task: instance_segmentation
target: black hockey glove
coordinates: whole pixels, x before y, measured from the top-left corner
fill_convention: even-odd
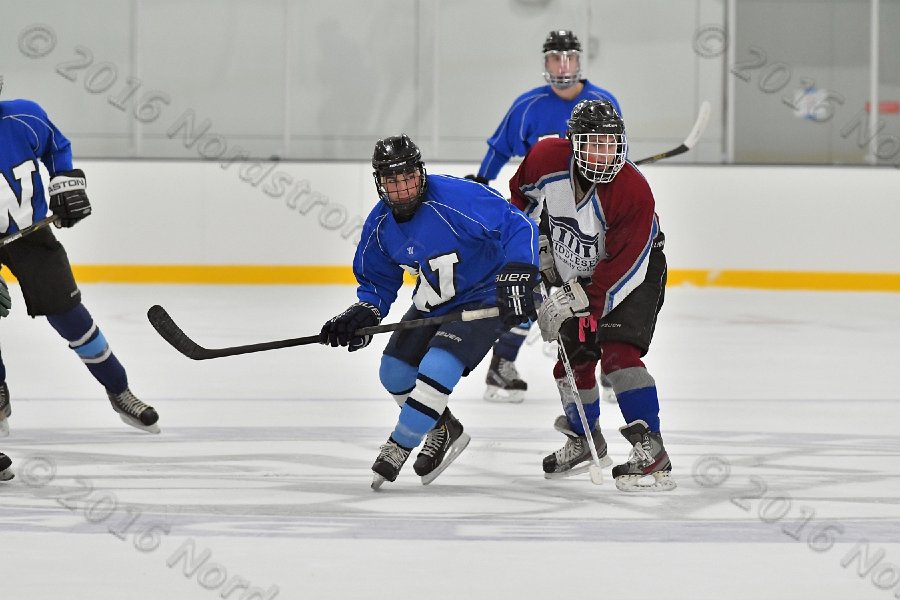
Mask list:
[[[528,320],[537,320],[534,290],[539,281],[538,268],[531,264],[517,263],[509,263],[496,275],[496,285],[497,301],[500,313],[500,318],[505,327],[512,327]]]
[[[11,298],[8,287],[2,276],[0,276],[0,318],[8,316],[11,306]]]
[[[79,169],[57,173],[51,180],[48,190],[50,198],[49,207],[52,212],[60,218],[54,223],[58,228],[71,227],[76,223],[91,214],[91,206],[86,194],[86,181],[84,173]]]
[[[362,337],[353,335],[358,329],[378,325],[382,318],[377,307],[366,302],[357,302],[342,313],[329,320],[322,328],[319,338],[319,344],[329,344],[333,347],[342,346],[348,346],[348,351],[352,352],[364,348],[371,342],[372,336],[368,335]]]
[[[489,180],[487,178],[473,174],[468,174],[463,178],[475,181],[482,184],[487,185],[489,184]]]

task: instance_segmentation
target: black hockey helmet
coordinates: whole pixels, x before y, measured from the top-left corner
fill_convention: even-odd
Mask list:
[[[569,30],[554,30],[549,33],[543,45],[543,52],[557,51],[561,52],[570,51],[574,51],[581,52],[582,48],[580,42],[573,32]]]
[[[546,81],[555,88],[564,89],[571,87],[581,80],[581,70],[580,59],[582,47],[580,42],[573,32],[568,30],[554,30],[549,33],[543,45],[544,61],[544,70],[543,75]]]
[[[379,139],[376,143],[372,158],[373,174],[379,196],[392,210],[396,217],[409,219],[421,203],[427,187],[426,173],[420,150],[406,134]],[[418,172],[419,178],[396,185],[396,179],[401,176]],[[393,189],[388,191],[385,184]]]
[[[576,105],[567,123],[567,136],[571,141],[575,159],[581,172],[588,180],[598,183],[606,183],[612,180],[625,163],[627,152],[627,140],[625,134],[624,123],[611,102],[607,100],[585,100]]]

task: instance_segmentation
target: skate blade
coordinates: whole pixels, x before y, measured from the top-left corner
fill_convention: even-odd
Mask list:
[[[14,478],[14,473],[12,469],[8,468],[0,472],[0,481],[6,481],[10,480]]]
[[[421,477],[422,484],[427,485],[436,479],[465,449],[468,445],[471,439],[468,433],[463,432],[460,436],[451,446],[441,463],[431,472]]]
[[[516,404],[524,402],[525,390],[505,390],[499,387],[488,385],[484,393],[483,398],[485,401],[495,403],[511,403]]]
[[[126,424],[135,428],[154,434],[159,434],[161,431],[157,423],[148,426],[135,419],[125,415],[117,413],[122,421]]]
[[[590,460],[566,471],[550,473],[544,473],[545,479],[561,479],[585,473],[590,471],[594,461]],[[609,467],[612,463],[612,459],[607,455],[599,458],[599,466],[602,468]]]
[[[377,473],[373,475],[373,479],[371,485],[371,489],[376,491],[388,480],[382,476]]]
[[[3,418],[5,419],[0,420],[0,437],[5,437],[9,435],[9,428],[8,424],[7,419]]]
[[[653,482],[641,483],[646,480],[647,476],[637,475],[625,475],[615,478],[616,486],[620,491],[627,492],[656,492],[671,491],[677,487],[676,482],[671,478],[669,473],[660,471],[652,473]]]

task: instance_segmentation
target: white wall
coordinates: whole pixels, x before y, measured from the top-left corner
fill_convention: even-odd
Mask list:
[[[345,265],[351,262],[360,222],[376,200],[370,167],[364,163],[275,163],[222,166],[217,163],[162,161],[78,161],[85,173],[95,214],[72,230],[58,232],[75,264],[144,264]],[[671,269],[727,269],[883,273],[900,273],[900,252],[897,248],[896,227],[900,220],[900,170],[891,168],[715,167],[658,164],[643,169],[655,193]],[[474,165],[427,164],[429,172],[462,175],[471,171]],[[515,168],[508,165],[497,181],[505,181]]]

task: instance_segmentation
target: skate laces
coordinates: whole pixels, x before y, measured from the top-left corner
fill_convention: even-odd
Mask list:
[[[514,361],[510,361],[501,358],[499,361],[498,370],[502,378],[508,381],[520,379],[520,377],[515,365]]]
[[[425,439],[425,445],[422,449],[422,454],[433,458],[445,443],[450,435],[446,425],[443,425],[431,431]]]
[[[137,398],[133,394],[130,390],[126,389],[125,391],[119,394],[111,395],[116,405],[131,415],[136,417],[140,415],[148,406]]]
[[[561,449],[556,452],[558,464],[559,463],[567,462],[573,459],[578,458],[583,454],[586,442],[586,438],[582,437],[569,437],[565,445]]]
[[[628,462],[643,465],[649,464],[653,462],[653,458],[651,452],[651,444],[649,436],[645,436],[641,441],[635,444],[629,457]]]
[[[390,464],[398,469],[402,467],[409,454],[410,453],[393,442],[389,442],[381,446],[380,450],[379,459],[389,462]]]

